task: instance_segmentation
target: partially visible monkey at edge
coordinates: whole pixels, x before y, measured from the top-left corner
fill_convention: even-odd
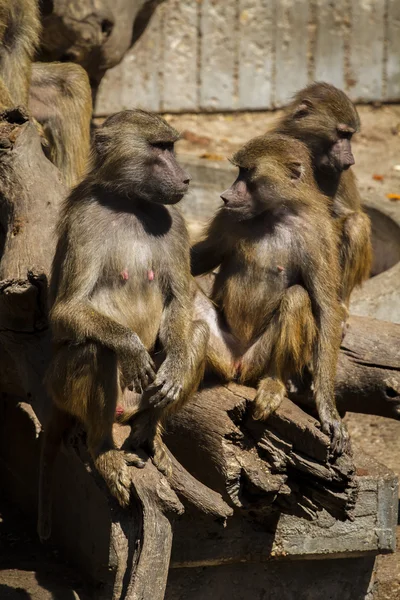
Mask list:
[[[0,5],[0,112],[21,105],[27,107],[28,102],[31,72],[31,66],[36,49],[38,45],[41,28],[38,4],[35,0],[1,0]]]
[[[50,318],[53,338],[53,356],[45,380],[54,404],[53,416],[45,432],[42,460],[39,524],[39,535],[46,540],[50,531],[50,499],[51,471],[61,437],[72,416],[81,421],[86,429],[88,447],[96,467],[121,505],[128,505],[130,497],[130,477],[128,464],[144,467],[142,459],[135,453],[115,449],[112,430],[117,404],[124,404],[123,393],[132,385],[141,399],[139,407],[124,415],[124,422],[131,420],[132,429],[131,442],[134,447],[145,445],[159,469],[168,473],[169,461],[161,440],[161,423],[169,413],[177,411],[196,389],[203,375],[209,329],[203,321],[193,321],[193,280],[190,274],[190,245],[185,223],[176,205],[188,190],[189,176],[178,163],[174,154],[174,144],[178,138],[177,132],[158,116],[138,110],[127,110],[108,118],[95,134],[92,167],[83,182],[74,189],[65,203],[58,227],[58,243],[52,269]],[[164,359],[157,371],[154,360],[159,356]]]
[[[223,379],[258,386],[253,409],[255,418],[265,419],[279,406],[284,396],[287,379],[311,364],[313,375],[315,401],[323,431],[330,435],[332,453],[341,454],[347,445],[348,435],[336,408],[334,392],[334,383],[341,336],[341,312],[339,300],[339,266],[337,233],[330,215],[327,200],[316,186],[308,150],[302,142],[286,136],[271,134],[254,138],[242,147],[231,160],[239,169],[238,177],[231,187],[220,195],[225,205],[218,210],[203,239],[192,247],[192,274],[197,276],[219,268],[215,277],[210,299],[201,292],[196,295],[196,316],[207,321],[210,328],[210,338],[207,357],[207,367]]]
[[[65,183],[70,187],[78,183],[86,169],[90,146],[90,127],[92,112],[91,90],[88,76],[81,66],[70,63],[33,63],[34,55],[39,43],[41,28],[38,4],[37,0],[0,0],[0,114],[11,110],[11,118],[15,118],[16,114],[12,109],[19,108],[29,109],[36,120],[45,150],[49,158],[59,169]]]
[[[330,209],[339,232],[339,241],[341,272],[341,287],[340,294],[347,313],[351,294],[355,287],[361,285],[370,275],[372,259],[371,230],[369,217],[362,211],[361,201],[354,174],[350,167],[355,163],[351,147],[352,136],[360,129],[360,121],[356,108],[344,92],[327,83],[317,82],[298,92],[293,101],[285,110],[282,118],[273,130],[296,138],[304,142],[310,150],[315,178],[322,193],[330,199]]]
[[[49,144],[47,155],[50,160],[58,167],[67,186],[72,187],[77,184],[85,173],[89,157],[90,147],[90,129],[92,113],[92,101],[91,90],[88,75],[81,66],[71,63],[34,63],[32,67],[29,107],[33,115],[42,126],[44,134]]]

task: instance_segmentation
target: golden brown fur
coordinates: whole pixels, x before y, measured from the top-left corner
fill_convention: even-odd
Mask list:
[[[1,0],[0,5],[0,110],[22,105],[27,107],[28,101],[32,60],[39,41],[40,29],[41,31],[38,6],[36,0]]]
[[[69,63],[32,63],[38,45],[41,28],[37,0],[1,0],[0,5],[0,112],[20,106],[31,109],[33,117],[37,120],[39,133],[45,139],[44,146],[48,148],[48,157],[60,170],[67,186],[74,186],[81,178],[87,165],[90,143],[90,126],[92,111],[91,91],[87,74],[80,66]]]
[[[87,166],[90,148],[90,128],[92,113],[92,103],[91,90],[88,77],[85,70],[81,67],[72,63],[34,63],[32,70],[32,76],[30,93],[29,106],[34,116],[43,127],[44,132],[49,144],[49,158],[59,169],[67,186],[72,187],[77,184],[84,174]]]
[[[299,139],[307,145],[311,153],[315,178],[321,190],[330,200],[331,213],[335,220],[339,235],[341,274],[341,299],[347,308],[352,290],[368,278],[371,270],[372,254],[370,223],[368,216],[364,213],[354,174],[350,167],[354,160],[351,154],[350,142],[352,135],[359,130],[360,122],[356,109],[345,93],[329,84],[320,82],[313,84],[298,92],[291,104],[285,109],[284,115],[274,130]],[[336,144],[347,140],[347,148],[335,151]]]
[[[239,176],[233,185],[221,195],[225,203],[213,219],[203,239],[192,248],[192,273],[197,276],[219,267],[215,278],[210,300],[200,291],[196,299],[196,314],[207,321],[210,328],[210,339],[207,357],[208,366],[224,379],[258,386],[255,402],[255,416],[266,419],[279,405],[285,393],[285,384],[290,376],[300,372],[311,362],[313,370],[316,403],[323,429],[332,436],[333,452],[342,452],[346,444],[347,434],[335,407],[334,380],[340,341],[340,329],[338,240],[326,199],[319,191],[314,180],[308,149],[302,143],[286,136],[271,134],[252,139],[233,157],[232,162],[239,167]]]
[[[56,408],[46,432],[53,451],[44,443],[41,483],[39,530],[42,539],[49,536],[49,494],[52,465],[63,430],[62,424],[69,416],[79,419],[86,429],[88,447],[96,467],[121,505],[126,507],[130,498],[130,477],[128,465],[145,466],[138,454],[115,449],[112,430],[117,404],[122,404],[129,389],[135,388],[137,406],[123,417],[124,421],[131,420],[132,430],[130,441],[134,450],[144,446],[160,470],[168,471],[169,464],[161,439],[161,424],[169,412],[178,410],[195,390],[203,374],[208,328],[204,323],[192,320],[193,292],[190,273],[189,240],[184,220],[175,205],[187,191],[189,178],[177,162],[172,150],[178,133],[158,116],[141,111],[125,111],[107,119],[96,132],[91,167],[85,179],[72,191],[63,208],[58,228],[58,245],[53,263],[50,294],[51,309],[50,313],[54,350],[45,381]]]

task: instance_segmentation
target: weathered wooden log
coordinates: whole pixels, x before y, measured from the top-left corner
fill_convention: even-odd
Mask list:
[[[213,387],[200,391],[186,408],[171,419],[168,428],[167,444],[189,471],[211,488],[216,489],[235,506],[243,510],[262,513],[273,507],[312,519],[322,507],[339,519],[351,518],[357,495],[354,479],[354,466],[350,455],[344,455],[337,459],[330,456],[329,439],[321,432],[318,422],[287,399],[266,423],[256,422],[251,418],[249,409],[256,390],[233,384],[225,386]],[[186,441],[190,439],[190,451]]]

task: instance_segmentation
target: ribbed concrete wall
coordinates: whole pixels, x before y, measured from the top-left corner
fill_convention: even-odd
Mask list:
[[[347,91],[354,101],[400,101],[400,0],[167,0],[156,12],[146,32],[120,65],[109,71],[102,84],[96,109],[99,115],[137,106],[158,111],[221,111],[276,108],[285,104],[293,92],[313,80],[327,80]]]

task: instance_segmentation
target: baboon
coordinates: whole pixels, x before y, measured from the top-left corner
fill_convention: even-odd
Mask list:
[[[30,108],[43,141],[44,151],[48,147],[48,157],[59,169],[67,186],[74,186],[84,173],[90,149],[90,125],[92,113],[91,91],[87,74],[80,66],[69,63],[32,63],[39,42],[40,26],[38,3],[34,0],[3,0],[0,4],[0,112],[18,107]]]
[[[49,144],[48,157],[59,169],[67,186],[71,187],[78,183],[85,171],[89,157],[90,147],[90,128],[92,113],[92,101],[91,90],[87,73],[81,66],[71,63],[34,63],[32,67],[32,74],[29,103],[29,107],[33,115],[43,127],[44,134]]]
[[[359,130],[360,124],[359,116],[355,107],[346,94],[332,85],[318,82],[307,87],[296,94],[292,103],[285,109],[284,115],[273,131],[297,138],[307,145],[311,154],[315,178],[322,193],[331,199],[330,208],[339,232],[339,240],[341,272],[341,299],[347,310],[352,290],[369,277],[372,259],[372,249],[370,235],[370,220],[363,211],[354,173],[350,168],[355,163],[351,147],[351,137]]]
[[[1,0],[0,5],[0,112],[20,105],[27,107],[29,93],[31,66],[35,51],[38,45],[41,27],[37,2],[33,0]]]
[[[280,404],[285,394],[285,381],[308,365],[312,365],[315,401],[323,430],[331,436],[332,453],[341,453],[347,444],[347,434],[336,408],[334,393],[334,381],[340,341],[339,268],[336,230],[328,208],[328,204],[315,183],[308,149],[300,141],[276,133],[254,138],[235,154],[232,161],[239,169],[238,177],[231,187],[221,195],[224,205],[217,213],[209,226],[204,239],[193,246],[191,254],[193,274],[197,276],[220,267],[215,277],[210,299],[200,292],[196,297],[196,316],[209,323],[210,335],[207,358],[208,367],[224,379],[258,386],[254,407],[254,417],[265,420]]]
[[[208,335],[207,324],[193,320],[193,281],[190,274],[190,245],[185,223],[176,205],[188,190],[189,176],[177,162],[173,151],[178,133],[159,116],[138,110],[127,110],[108,118],[95,133],[91,168],[85,178],[71,193],[65,203],[58,227],[58,243],[53,263],[50,291],[50,316],[54,350],[45,381],[55,406],[43,446],[39,522],[39,534],[44,540],[49,534],[50,476],[58,444],[71,416],[82,422],[86,430],[88,447],[96,467],[121,505],[129,504],[130,482],[128,464],[144,467],[143,460],[135,453],[115,449],[112,433],[117,404],[124,404],[123,393],[132,385],[140,398],[138,409],[124,415],[124,420],[132,419],[132,443],[135,447],[145,444],[155,463],[165,473],[170,467],[160,437],[161,423],[170,412],[178,410],[195,390],[203,375]],[[153,361],[161,358],[158,371]]]

